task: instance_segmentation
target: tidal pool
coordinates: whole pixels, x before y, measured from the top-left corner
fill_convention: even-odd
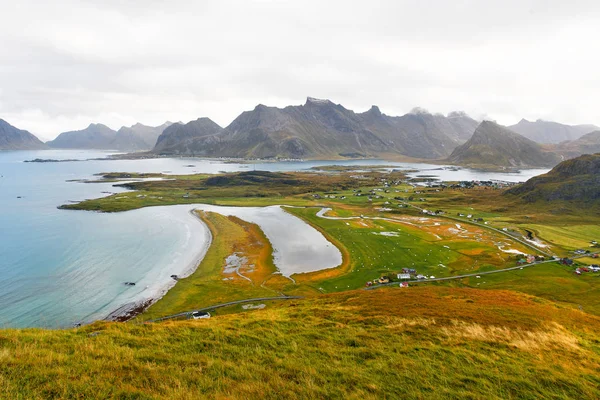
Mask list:
[[[280,206],[258,207],[229,207],[200,204],[195,204],[191,206],[187,206],[190,210],[195,209],[217,213],[228,216],[235,216],[245,221],[257,224],[263,231],[273,246],[274,252],[274,263],[283,276],[289,277],[294,274],[310,272],[337,267],[343,262],[341,252],[318,231],[302,220],[284,211]]]

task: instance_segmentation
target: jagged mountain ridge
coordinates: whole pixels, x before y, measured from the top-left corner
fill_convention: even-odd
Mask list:
[[[551,167],[560,162],[560,158],[557,154],[543,151],[540,145],[494,122],[484,120],[477,128],[470,140],[455,149],[448,159],[452,163],[469,166],[523,167]]]
[[[163,141],[169,136],[169,146],[157,145],[153,152],[160,154],[185,154],[249,158],[289,157],[296,158],[351,156],[371,156],[393,153],[412,157],[433,159],[447,156],[458,145],[466,140],[478,124],[464,113],[453,113],[447,117],[421,112],[408,114],[401,117],[391,117],[384,114],[375,106],[365,113],[356,113],[328,100],[308,98],[304,105],[281,108],[258,105],[253,110],[243,112],[228,126],[220,130],[215,127],[207,131],[203,126],[186,125],[186,135],[176,130],[165,130]]]
[[[19,129],[8,123],[8,122],[0,118],[0,150],[30,150],[47,149],[46,145],[34,135],[27,131]]]

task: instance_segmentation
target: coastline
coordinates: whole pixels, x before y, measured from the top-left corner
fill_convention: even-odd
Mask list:
[[[213,241],[212,233],[208,227],[196,213],[196,209],[192,208],[189,212],[195,219],[205,227],[208,235],[208,239],[203,247],[194,259],[194,260],[188,263],[187,267],[183,270],[182,274],[178,275],[178,279],[172,279],[163,286],[158,291],[154,296],[141,300],[124,304],[108,314],[107,316],[101,319],[101,321],[124,322],[128,321],[143,313],[148,308],[162,299],[170,289],[176,285],[178,280],[188,277],[195,272],[204,258]]]

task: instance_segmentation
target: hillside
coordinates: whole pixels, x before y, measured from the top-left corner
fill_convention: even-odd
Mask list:
[[[364,157],[388,153],[421,158],[439,158],[447,155],[470,135],[478,123],[462,113],[454,113],[446,117],[425,112],[412,113],[401,117],[389,117],[374,106],[367,112],[358,114],[328,100],[308,98],[304,105],[281,108],[258,105],[254,110],[244,112],[223,130],[215,125],[193,127],[194,120],[188,128],[178,127],[165,131],[164,135],[153,152],[161,154],[190,154],[212,156],[259,158],[279,157],[284,158]]]
[[[600,351],[596,343],[600,319],[570,308],[559,307],[545,300],[512,292],[432,287],[357,291],[266,305],[265,309],[236,314],[221,315],[205,320],[144,324],[100,323],[69,330],[1,330],[0,398],[243,398],[250,399],[313,398],[494,398],[599,398],[600,393],[596,371],[600,368]]]
[[[18,129],[2,119],[0,119],[0,150],[34,150],[47,148],[47,146],[34,135],[27,131]]]
[[[566,141],[575,140],[588,133],[600,129],[596,126],[592,125],[574,125],[576,126],[562,124],[555,122],[540,120],[534,122],[523,119],[518,123],[507,128],[522,135],[527,138],[539,143],[550,144],[554,144]]]
[[[167,122],[159,126],[153,127],[138,123],[130,127],[123,127],[118,130],[111,144],[114,149],[125,151],[140,151],[151,150],[155,145],[159,136],[161,135],[164,130],[172,124],[171,122]]]
[[[570,141],[566,141],[556,145],[556,152],[568,158],[573,158],[585,154],[592,154],[600,152],[600,130],[591,132],[583,136],[576,140]]]
[[[534,202],[539,200],[549,202],[560,200],[594,203],[600,202],[600,153],[592,155],[584,155],[577,158],[562,162],[546,174],[531,178],[525,183],[507,191],[507,195],[517,195],[529,202]]]
[[[540,145],[508,129],[490,121],[484,121],[477,128],[470,140],[455,149],[448,159],[449,162],[465,166],[483,166],[506,167],[552,167],[560,161],[560,157],[554,153],[544,152]]]
[[[100,124],[90,124],[88,127],[82,130],[65,132],[60,134],[58,137],[46,143],[53,148],[78,149],[109,149],[114,150],[112,143],[116,135],[115,131],[104,125]]]

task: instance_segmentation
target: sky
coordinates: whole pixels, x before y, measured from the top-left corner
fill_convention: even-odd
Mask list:
[[[478,119],[492,119],[509,126],[523,118],[552,120],[570,124],[589,123],[600,125],[600,110],[597,100],[600,89],[600,1],[528,0],[427,0],[364,1],[262,0],[219,1],[147,0],[115,1],[57,0],[53,2],[0,0],[0,118],[47,141],[64,131],[83,129],[94,121],[116,129],[138,123],[157,126],[168,120],[185,122],[207,116],[224,127],[242,112],[260,104],[280,107],[303,104],[307,96],[329,99],[359,113],[376,104],[387,115],[402,115],[417,107],[445,114],[459,109]]]

